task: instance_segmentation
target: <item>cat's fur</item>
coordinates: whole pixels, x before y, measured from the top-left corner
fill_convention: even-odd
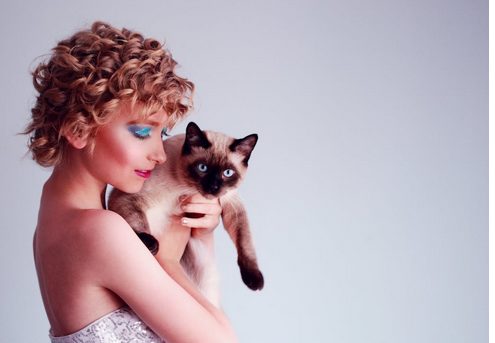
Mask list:
[[[156,254],[158,243],[151,235],[167,228],[170,216],[183,214],[178,205],[178,198],[183,195],[191,195],[199,192],[207,198],[218,197],[222,208],[222,217],[223,225],[229,234],[237,249],[238,263],[243,281],[251,290],[261,290],[264,284],[264,279],[258,267],[247,216],[245,209],[236,192],[239,185],[247,170],[248,161],[258,138],[256,134],[249,135],[241,139],[235,139],[224,134],[210,131],[203,131],[193,121],[187,125],[186,133],[171,137],[163,143],[167,159],[165,163],[156,167],[151,176],[144,184],[143,188],[139,193],[128,194],[115,189],[111,192],[109,199],[109,209],[119,213],[141,237],[150,250]],[[217,281],[214,261],[207,261],[200,242],[191,237],[181,262],[188,274],[211,301],[218,304]],[[201,172],[198,168],[199,163],[207,166],[207,172]],[[234,170],[233,176],[228,177],[223,174],[228,169]]]

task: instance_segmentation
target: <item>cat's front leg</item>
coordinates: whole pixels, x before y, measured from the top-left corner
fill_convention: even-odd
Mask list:
[[[222,215],[223,225],[234,243],[236,247],[238,256],[238,263],[243,281],[251,290],[261,290],[264,285],[264,278],[258,266],[257,260],[246,211],[242,203],[237,195],[232,195],[227,198],[221,199],[222,209]]]

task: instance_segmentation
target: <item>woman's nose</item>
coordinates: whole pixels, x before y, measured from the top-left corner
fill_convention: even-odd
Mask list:
[[[150,155],[149,159],[153,161],[157,164],[161,164],[165,162],[166,160],[166,156],[163,145],[163,143],[160,139],[159,143],[155,144],[155,145],[154,149]]]

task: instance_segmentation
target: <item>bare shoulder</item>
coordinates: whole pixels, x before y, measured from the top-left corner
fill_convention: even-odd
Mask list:
[[[100,225],[105,226],[109,224],[112,225],[121,225],[126,224],[125,220],[118,214],[114,212],[109,210],[99,209],[91,209],[79,211],[76,215],[77,220],[80,221],[81,227],[92,227]]]
[[[72,219],[76,222],[74,226],[74,237],[77,241],[78,250],[88,259],[96,259],[95,263],[108,261],[115,257],[121,259],[125,259],[128,255],[135,251],[147,250],[127,222],[121,216],[114,212],[106,210],[86,210],[77,214],[77,218]],[[103,259],[103,261],[98,261],[98,259]]]
[[[81,239],[81,243],[96,243],[101,240],[105,240],[112,237],[117,238],[132,233],[132,230],[126,221],[121,216],[114,212],[107,210],[85,210],[76,214],[72,220],[75,232],[79,239]]]

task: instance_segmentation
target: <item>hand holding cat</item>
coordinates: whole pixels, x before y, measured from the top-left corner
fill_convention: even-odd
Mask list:
[[[197,194],[187,197],[181,201],[181,208],[184,212],[184,216],[181,220],[182,225],[186,226],[191,228],[191,235],[194,237],[199,238],[203,236],[211,234],[220,222],[220,215],[222,211],[218,198],[207,199],[200,194],[198,192]]]

